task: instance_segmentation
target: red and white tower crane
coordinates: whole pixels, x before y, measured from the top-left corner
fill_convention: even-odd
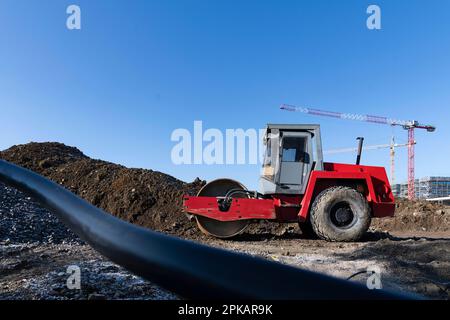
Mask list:
[[[300,107],[284,104],[279,107],[283,110],[301,112],[306,114],[330,117],[338,119],[360,121],[395,126],[399,126],[408,131],[408,199],[415,199],[415,179],[414,156],[415,156],[414,149],[415,142],[414,131],[416,129],[424,129],[430,132],[434,132],[437,127],[430,125],[423,125],[414,120],[398,120],[380,116],[366,115],[328,111],[306,107]]]

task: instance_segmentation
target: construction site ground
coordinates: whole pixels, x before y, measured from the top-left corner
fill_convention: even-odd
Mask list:
[[[263,222],[252,224],[245,233],[232,240],[218,240],[201,234],[193,221],[189,221],[181,211],[181,198],[184,193],[195,194],[205,181],[198,179],[191,183],[186,183],[160,172],[141,169],[131,169],[104,161],[91,159],[75,148],[56,143],[31,143],[1,151],[0,157],[33,170],[57,182],[83,198],[124,220],[164,233],[214,246],[248,254],[345,279],[359,272],[351,281],[366,282],[368,276],[364,271],[373,266],[380,268],[382,288],[412,292],[434,299],[450,299],[450,207],[419,201],[412,202],[404,200],[398,201],[396,217],[387,219],[374,219],[369,232],[361,241],[353,243],[335,243],[304,238],[296,224],[282,224]],[[140,278],[133,275],[102,257],[61,224],[55,216],[15,189],[0,184],[0,299],[175,299],[182,298]],[[81,268],[81,290],[67,288],[67,268],[72,264]]]

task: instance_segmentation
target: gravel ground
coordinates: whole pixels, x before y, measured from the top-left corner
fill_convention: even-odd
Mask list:
[[[387,233],[369,232],[363,241],[350,243],[332,243],[320,240],[303,239],[300,235],[293,233],[280,236],[269,236],[255,237],[242,241],[225,241],[215,240],[206,242],[211,245],[262,257],[267,259],[344,279],[361,272],[351,280],[366,284],[368,278],[367,269],[375,267],[380,270],[382,288],[405,292],[412,292],[433,299],[450,299],[450,234],[430,234],[426,237],[396,236]]]
[[[162,289],[110,262],[101,256],[69,230],[52,214],[18,191],[0,183],[0,299],[47,299],[51,300],[72,299],[177,299],[177,296]],[[68,289],[67,281],[71,274],[67,272],[69,266],[76,266],[80,269],[81,289]]]
[[[178,299],[179,297],[133,275],[102,257],[59,222],[57,218],[18,191],[0,184],[0,299]],[[375,228],[359,243],[331,243],[319,240],[303,239],[296,225],[284,225],[279,233],[263,232],[256,234],[244,234],[231,241],[225,241],[199,236],[196,240],[203,243],[249,254],[342,278],[346,278],[371,266],[378,266],[381,271],[383,288],[413,292],[435,299],[450,299],[450,232],[414,232],[410,234],[391,234],[379,231]],[[81,276],[81,289],[69,289],[66,284],[68,277],[67,268],[74,265],[80,268]],[[368,276],[363,273],[353,278],[353,281],[365,282]],[[266,225],[262,223],[260,229]]]
[[[7,244],[20,244],[38,242],[42,244],[83,244],[82,240],[68,229],[52,214],[38,205],[30,198],[25,196],[17,190],[6,186],[0,182],[0,241]]]
[[[23,244],[21,245],[0,245],[0,255],[2,259],[0,266],[0,274],[2,278],[0,282],[0,299],[29,300],[43,299],[47,300],[84,299],[118,299],[141,300],[178,299],[175,295],[165,291],[143,279],[133,275],[122,268],[104,259],[88,246],[84,245],[61,245]],[[71,274],[67,271],[74,267],[79,268],[80,272],[80,289],[68,287],[67,282]]]

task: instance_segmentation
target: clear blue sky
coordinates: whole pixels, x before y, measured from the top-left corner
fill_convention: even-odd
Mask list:
[[[337,120],[282,112],[277,108],[282,102],[339,111],[383,115],[401,119],[414,119],[438,126],[436,133],[417,132],[416,176],[450,175],[448,160],[450,156],[450,0],[424,1],[368,1],[356,0],[334,1],[268,1],[264,0],[166,1],[49,0],[39,1],[1,0],[0,5],[0,149],[32,141],[58,141],[78,147],[88,155],[133,167],[143,167],[165,172],[189,182],[198,176],[204,179],[227,176],[240,180],[250,187],[256,187],[259,166],[176,166],[171,163],[170,152],[174,144],[169,137],[175,128],[191,128],[194,120],[203,120],[205,128],[259,128],[268,123],[318,123],[322,125],[324,149],[350,147],[356,144],[355,137],[365,135],[367,144],[388,143],[391,135],[395,134],[398,142],[406,141],[406,131],[385,126]],[[366,28],[366,7],[377,3],[382,9],[382,31],[371,31]],[[78,4],[82,11],[82,30],[66,30],[66,6]],[[389,167],[389,150],[365,152],[363,163]],[[406,150],[397,152],[397,180],[406,179]],[[329,161],[354,162],[354,154],[328,156]]]

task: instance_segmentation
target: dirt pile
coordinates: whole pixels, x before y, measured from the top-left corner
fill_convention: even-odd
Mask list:
[[[67,146],[63,144],[55,142],[39,143],[32,142],[24,145],[15,145],[6,150],[0,152],[0,158],[44,175],[48,171],[52,171],[60,165],[73,162],[82,159],[89,159],[81,151],[74,147]]]
[[[124,220],[159,231],[164,231],[181,235],[190,228],[184,215],[181,211],[182,194],[195,194],[204,183],[200,178],[191,183],[186,183],[166,174],[151,170],[127,168],[123,166],[104,161],[89,158],[76,148],[57,143],[29,143],[29,144],[14,146],[0,153],[0,158],[32,170],[60,184],[91,203]]]
[[[416,200],[396,199],[396,209],[394,218],[374,219],[372,221],[372,227],[378,230],[394,232],[413,232],[417,231],[422,232],[445,232],[450,231],[450,207],[443,205],[422,200]]]

